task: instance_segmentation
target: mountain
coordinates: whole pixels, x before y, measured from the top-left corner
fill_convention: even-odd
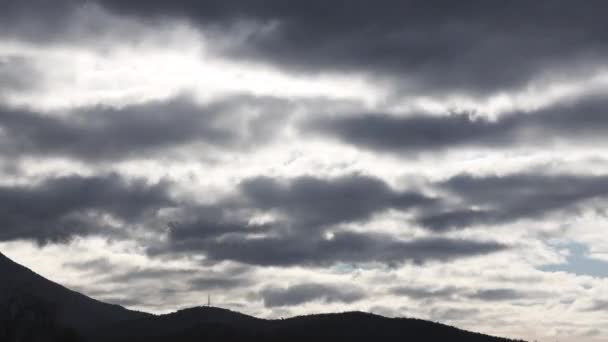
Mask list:
[[[417,319],[389,318],[362,312],[311,315],[278,320],[264,320],[221,308],[205,307],[191,308],[164,315],[155,315],[127,310],[121,306],[104,303],[70,290],[46,279],[0,254],[0,336],[0,342],[146,342],[175,341],[183,342],[216,341],[228,342],[245,341],[291,342],[306,341],[429,341],[506,342],[511,340],[474,333],[437,323]]]
[[[225,309],[210,307],[196,307],[178,311],[173,313],[145,318],[132,321],[122,322],[107,327],[93,340],[98,342],[111,341],[164,341],[168,340],[189,341],[200,341],[200,338],[221,337],[222,341],[229,340],[228,337],[233,335],[241,338],[257,331],[267,331],[272,321],[260,319]]]
[[[307,341],[401,341],[506,342],[511,340],[466,331],[442,324],[417,319],[391,318],[360,312],[352,312],[303,316],[277,320],[264,320],[223,309],[208,307],[201,307],[178,311],[174,313],[141,319],[134,322],[123,322],[103,330],[107,333],[99,336],[95,341],[142,342],[178,341],[183,342],[214,341],[232,342],[243,341],[260,341],[273,342],[288,341],[292,342]]]
[[[11,330],[13,334],[17,334],[17,327],[23,325],[24,330],[45,331],[50,334],[49,330],[55,329],[66,330],[74,330],[74,334],[86,336],[93,334],[94,330],[101,325],[107,325],[121,321],[132,320],[149,316],[149,314],[127,310],[121,306],[104,303],[68,289],[60,285],[48,280],[25,267],[14,262],[0,253],[0,322],[4,329],[0,329],[0,335],[3,330],[5,335]],[[38,329],[28,329],[28,326],[36,326]],[[1,337],[0,341],[5,341]]]

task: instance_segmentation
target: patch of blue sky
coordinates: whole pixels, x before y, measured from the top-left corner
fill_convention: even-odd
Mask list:
[[[565,263],[548,265],[540,267],[540,270],[548,272],[556,272],[561,271],[578,275],[586,275],[596,277],[608,278],[608,262],[593,258],[589,256],[590,254],[589,249],[586,245],[578,243],[568,243],[560,246],[561,248],[565,248],[569,250],[569,254]]]

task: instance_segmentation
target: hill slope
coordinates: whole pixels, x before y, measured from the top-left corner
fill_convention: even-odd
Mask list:
[[[506,342],[511,340],[474,333],[441,324],[422,320],[401,318],[393,319],[361,312],[352,312],[303,316],[280,320],[264,320],[217,308],[193,308],[166,315],[146,318],[133,322],[123,322],[104,330],[107,334],[98,336],[98,342],[111,341],[155,342],[166,341],[193,342],[198,341],[267,341],[271,342],[288,341],[294,342],[303,341],[430,341]]]
[[[41,324],[50,328],[53,324],[72,328],[81,334],[87,335],[97,327],[121,321],[137,319],[149,316],[149,314],[131,311],[117,305],[112,305],[98,301],[76,292],[70,290],[60,285],[48,280],[25,267],[14,262],[0,253],[0,314],[4,325],[29,324]],[[22,321],[27,319],[29,323]]]
[[[128,310],[122,307],[97,301],[52,282],[0,254],[0,337],[3,342],[115,342],[126,341],[133,342],[178,341],[182,342],[215,341],[229,342],[234,341],[334,341],[338,340],[359,341],[430,341],[505,342],[510,340],[465,331],[441,324],[415,319],[393,319],[361,312],[352,312],[333,314],[312,315],[279,320],[264,320],[220,308],[204,307],[181,310],[170,314],[157,316]]]

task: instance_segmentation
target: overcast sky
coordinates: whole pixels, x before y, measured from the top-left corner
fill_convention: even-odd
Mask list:
[[[208,293],[215,305],[262,317],[279,317],[329,311],[365,310],[384,315],[428,319],[481,332],[517,338],[568,341],[608,341],[608,43],[607,5],[605,1],[350,1],[41,0],[1,0],[0,5],[0,251],[45,276],[95,298],[139,310],[161,313],[206,303]]]

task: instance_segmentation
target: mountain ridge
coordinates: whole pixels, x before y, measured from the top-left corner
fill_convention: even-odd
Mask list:
[[[87,335],[91,331],[101,324],[109,324],[115,321],[128,320],[144,317],[150,314],[129,310],[121,306],[99,301],[67,288],[62,285],[46,279],[25,266],[18,264],[3,254],[0,257],[0,276],[3,280],[0,284],[0,303],[9,303],[13,306],[37,306],[44,305],[48,311],[52,313],[57,322],[71,326],[81,334]]]
[[[132,311],[118,305],[101,302],[46,279],[27,268],[13,261],[0,252],[0,309],[0,340],[4,342],[28,342],[32,341],[57,342],[145,342],[173,340],[183,342],[191,342],[208,340],[237,341],[331,341],[346,339],[353,341],[366,341],[379,339],[383,341],[432,341],[505,342],[513,340],[470,332],[439,323],[409,318],[391,318],[360,311],[307,315],[281,319],[263,319],[226,309],[214,307],[192,307],[161,315]]]

